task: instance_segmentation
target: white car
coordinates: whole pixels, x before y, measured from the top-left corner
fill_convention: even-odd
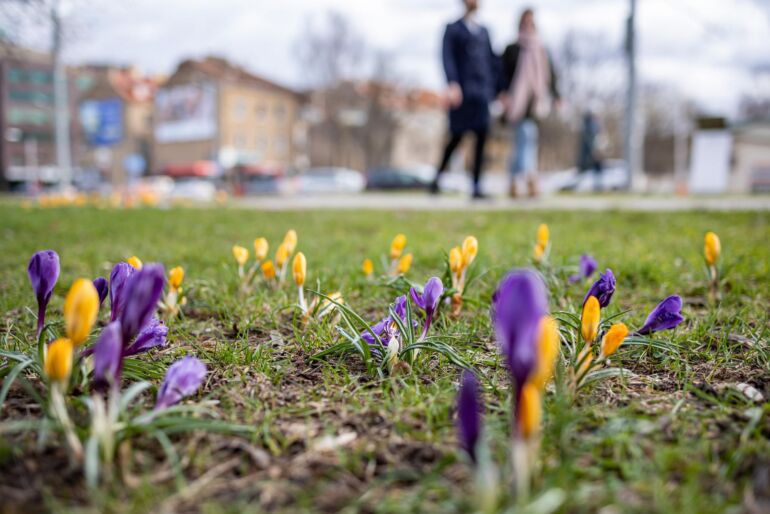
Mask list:
[[[292,178],[292,191],[296,193],[312,194],[323,193],[358,193],[364,190],[365,186],[365,178],[360,172],[346,168],[336,167],[324,167],[311,169]]]

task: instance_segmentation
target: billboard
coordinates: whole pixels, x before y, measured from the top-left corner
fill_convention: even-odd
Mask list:
[[[162,89],[157,92],[155,98],[156,115],[155,132],[155,140],[162,143],[192,141],[213,138],[216,133],[216,120],[215,87],[209,83],[180,85]]]
[[[95,100],[87,100],[81,103],[79,111],[80,121],[87,143],[92,146],[110,146],[120,143],[123,138],[123,102],[117,98]]]

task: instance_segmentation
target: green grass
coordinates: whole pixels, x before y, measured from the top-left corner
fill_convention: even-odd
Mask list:
[[[207,362],[210,372],[198,400],[217,400],[215,409],[227,421],[256,427],[253,436],[239,437],[198,432],[176,435],[172,441],[182,461],[186,486],[163,472],[169,466],[156,440],[136,438],[122,460],[113,483],[88,492],[79,470],[68,467],[56,437],[39,449],[32,433],[0,439],[0,494],[18,504],[59,511],[92,507],[97,511],[140,512],[157,509],[211,512],[467,512],[472,510],[472,475],[456,446],[453,412],[459,370],[440,357],[429,357],[409,374],[383,380],[367,374],[358,356],[312,361],[309,357],[341,340],[330,325],[302,327],[294,311],[295,287],[274,291],[259,288],[248,296],[240,292],[230,246],[237,243],[250,248],[254,237],[267,236],[273,251],[287,229],[295,227],[308,262],[308,288],[343,292],[346,303],[371,322],[378,321],[399,291],[363,280],[359,265],[366,256],[378,263],[396,232],[406,233],[415,259],[408,277],[418,283],[444,272],[444,253],[471,233],[480,241],[477,269],[487,272],[469,289],[461,319],[448,319],[445,308],[433,329],[485,376],[486,423],[497,461],[504,462],[509,431],[509,378],[495,350],[488,314],[489,300],[499,278],[512,267],[528,266],[537,224],[550,224],[553,266],[573,266],[584,251],[615,271],[619,287],[606,316],[628,310],[624,322],[638,328],[651,308],[666,295],[682,294],[686,323],[660,337],[682,347],[678,354],[641,346],[622,347],[613,362],[634,372],[634,376],[608,380],[582,390],[573,404],[551,393],[546,398],[540,469],[535,475],[535,494],[557,487],[567,493],[561,512],[594,512],[609,505],[622,512],[704,513],[734,511],[764,491],[754,484],[770,468],[770,403],[752,404],[728,385],[747,381],[770,399],[770,359],[768,319],[770,308],[770,217],[768,213],[502,212],[262,212],[250,210],[145,209],[118,211],[89,208],[23,209],[7,204],[0,207],[0,306],[3,349],[26,349],[34,326],[34,301],[26,275],[26,262],[35,250],[50,248],[60,253],[62,273],[49,309],[49,319],[60,319],[64,293],[76,277],[108,276],[112,264],[131,255],[186,269],[187,315],[170,323],[169,349],[141,356],[142,361],[166,364],[190,352]],[[707,292],[702,257],[703,233],[713,229],[723,240],[723,300],[715,307],[701,301]],[[40,415],[22,388],[13,388],[0,422]],[[552,287],[552,310],[576,310],[586,285]],[[322,437],[354,431],[355,441],[333,452],[317,452],[312,445]],[[267,452],[269,464],[264,468],[249,452]]]

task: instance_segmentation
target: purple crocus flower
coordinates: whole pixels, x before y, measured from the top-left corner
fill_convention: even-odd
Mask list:
[[[133,343],[125,349],[124,356],[129,356],[144,352],[158,346],[164,346],[166,342],[166,338],[168,331],[168,327],[160,320],[156,317],[152,317],[139,333]]]
[[[158,302],[162,294],[165,280],[165,274],[163,266],[159,264],[149,264],[134,273],[124,286],[123,297],[121,301],[125,303],[119,316],[121,323],[124,344],[132,340],[147,324],[157,308]]]
[[[190,355],[179,360],[170,366],[166,374],[163,382],[158,392],[156,404],[156,410],[162,409],[178,403],[182,398],[194,394],[201,385],[206,375],[206,366],[198,359]]]
[[[615,291],[616,284],[616,280],[612,270],[608,268],[604,273],[600,273],[600,277],[594,283],[588,291],[584,299],[583,306],[590,296],[595,296],[599,302],[600,306],[604,308],[608,306]]]
[[[578,273],[570,276],[568,280],[573,283],[588,278],[595,272],[598,267],[597,261],[591,256],[587,254],[582,254],[580,258],[579,265],[579,269]]]
[[[548,311],[548,302],[546,289],[542,278],[534,271],[527,269],[519,269],[511,272],[503,278],[493,296],[492,315],[498,342],[514,381],[518,395],[536,363],[537,352],[536,348],[538,329],[541,319]]]
[[[413,301],[417,306],[425,312],[426,316],[421,339],[425,337],[432,322],[433,317],[439,305],[444,289],[442,282],[438,277],[433,277],[428,280],[423,288],[423,294],[418,293],[414,288],[410,288],[410,294]]]
[[[681,297],[677,295],[672,295],[662,301],[655,307],[647,318],[643,326],[636,333],[644,335],[673,328],[685,320],[681,314],[682,302]]]
[[[110,275],[109,291],[111,306],[111,320],[114,321],[119,317],[123,308],[125,298],[124,293],[128,280],[137,270],[126,262],[119,262],[113,268]]]
[[[94,388],[98,390],[106,390],[111,384],[114,388],[119,386],[123,360],[123,346],[121,326],[119,321],[113,321],[106,326],[102,331],[93,348],[94,360],[94,372],[93,376],[94,384]]]
[[[93,280],[94,286],[98,293],[100,308],[108,294],[109,289],[107,280],[103,277],[99,277]]]
[[[484,409],[483,402],[480,394],[478,381],[474,373],[466,369],[463,373],[457,400],[457,409],[458,413],[457,424],[458,436],[461,447],[465,450],[473,461],[476,462],[476,448],[482,429],[482,414]]]
[[[379,337],[385,347],[391,339],[400,335],[399,331],[390,313],[373,326],[371,326],[371,330]],[[398,296],[392,306],[393,310],[400,319],[405,322],[406,314],[406,295]],[[364,331],[360,336],[370,345],[376,345],[375,339],[369,331]]]
[[[44,326],[46,310],[52,294],[55,285],[58,279],[60,271],[60,263],[58,254],[52,250],[44,250],[35,253],[31,258],[28,265],[28,275],[38,303],[37,336],[39,338]]]

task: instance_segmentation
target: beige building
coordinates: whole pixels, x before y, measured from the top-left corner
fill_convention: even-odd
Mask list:
[[[295,166],[301,157],[295,150],[295,131],[300,109],[300,96],[292,90],[250,73],[221,58],[209,57],[202,60],[185,60],[157,93],[155,100],[154,140],[153,150],[155,171],[182,174],[197,161],[207,161],[223,170],[241,166],[284,170]]]
[[[732,131],[733,137],[733,143],[732,168],[729,183],[730,192],[738,193],[757,192],[770,192],[770,120],[758,120],[744,123],[733,127]]]

